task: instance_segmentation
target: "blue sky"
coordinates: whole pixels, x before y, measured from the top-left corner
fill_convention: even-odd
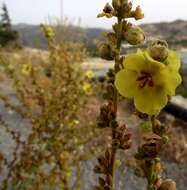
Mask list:
[[[13,23],[22,23],[37,24],[46,22],[50,16],[51,20],[60,17],[60,0],[4,0],[8,7],[11,18]],[[170,21],[178,19],[183,19],[187,20],[187,0],[133,0],[134,4],[137,5],[141,4],[141,6],[144,11],[145,15],[145,19],[139,22],[147,23],[148,22]],[[96,15],[102,8],[106,2],[111,2],[111,0],[64,0],[64,17],[67,17],[74,22],[81,18],[81,25],[87,27],[105,27],[107,28],[111,26],[111,21],[100,19],[96,19]],[[0,4],[4,1],[0,0]]]

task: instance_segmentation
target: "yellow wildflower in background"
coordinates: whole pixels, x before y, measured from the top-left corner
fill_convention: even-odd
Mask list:
[[[14,65],[12,64],[8,64],[8,67],[7,67],[9,71],[14,71]]]
[[[21,72],[25,75],[29,75],[30,74],[32,70],[32,66],[28,64],[23,64],[21,70]]]
[[[85,74],[86,77],[90,79],[92,79],[95,75],[93,71],[92,70],[88,70]]]
[[[91,95],[92,93],[92,87],[90,83],[84,83],[82,87],[83,91],[88,95]]]
[[[70,123],[70,126],[75,126],[79,124],[80,122],[80,121],[76,119],[74,120]]]
[[[54,30],[52,26],[48,25],[41,24],[40,27],[44,33],[47,39],[48,38],[52,38],[56,35],[55,34]]]
[[[151,115],[158,114],[163,107],[168,103],[168,97],[175,95],[175,91],[177,86],[181,83],[181,78],[178,72],[180,67],[180,58],[178,54],[169,50],[167,59],[163,62],[156,61],[149,55],[148,51],[144,51],[138,50],[136,54],[132,54],[126,57],[125,61],[123,63],[124,67],[125,68],[118,72],[116,76],[115,85],[120,94],[125,97],[134,99],[135,106],[138,111]]]

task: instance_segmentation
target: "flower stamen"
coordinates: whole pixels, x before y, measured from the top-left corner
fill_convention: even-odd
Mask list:
[[[149,87],[153,87],[154,86],[154,82],[153,82],[151,74],[147,72],[143,71],[142,70],[140,76],[138,76],[137,80],[135,80],[140,82],[139,87],[142,88],[144,88],[147,84]]]

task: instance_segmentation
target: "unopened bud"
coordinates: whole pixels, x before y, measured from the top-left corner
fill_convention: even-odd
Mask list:
[[[168,136],[164,135],[162,138],[162,141],[164,144],[168,144],[170,140]]]
[[[139,177],[144,177],[145,175],[144,171],[142,171],[144,170],[140,168],[136,168],[134,172],[135,175]]]
[[[141,8],[139,7],[141,6],[137,6],[135,11],[132,12],[132,16],[136,19],[134,20],[139,20],[143,18],[144,18],[144,13],[143,13]]]
[[[121,6],[121,0],[112,0],[112,5],[115,10],[118,10]]]
[[[148,50],[151,57],[156,60],[159,61],[163,62],[164,61],[167,59],[168,55],[168,45],[166,41],[162,40],[156,40],[152,42]]]
[[[141,43],[145,40],[145,35],[143,31],[140,27],[132,27],[126,32],[125,33],[125,38],[129,44],[133,45],[137,45]]]
[[[112,51],[112,50],[109,44],[101,44],[99,48],[99,53],[101,58],[104,59],[109,60],[113,60]]]
[[[165,179],[167,180],[164,180],[158,190],[176,190],[176,182],[170,179]]]

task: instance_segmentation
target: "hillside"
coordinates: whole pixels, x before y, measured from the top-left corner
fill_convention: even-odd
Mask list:
[[[148,38],[153,37],[161,37],[169,41],[169,43],[180,44],[187,46],[187,21],[179,20],[177,20],[173,22],[167,22],[148,24],[144,24],[140,26],[144,29],[144,30]],[[91,46],[97,42],[101,37],[101,33],[107,30],[99,28],[83,28],[70,25],[72,26],[67,26],[63,29],[65,37],[65,39],[73,41],[77,41],[82,42],[88,46]],[[46,47],[46,42],[41,31],[40,30],[39,26],[33,25],[21,24],[17,24],[19,25],[14,25],[14,29],[18,31],[20,36],[20,40],[23,45],[35,48],[42,48],[42,49]]]
[[[154,36],[154,35],[162,37],[170,41],[180,41],[186,39],[187,39],[187,21],[179,20],[177,20],[173,22],[164,22],[160,23],[146,24],[140,26],[145,30],[147,36]]]

